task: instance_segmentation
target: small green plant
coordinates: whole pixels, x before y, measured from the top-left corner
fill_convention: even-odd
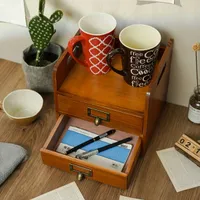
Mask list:
[[[31,19],[29,23],[29,31],[33,44],[37,51],[35,62],[35,65],[38,66],[40,65],[40,62],[42,58],[43,52],[43,51],[49,44],[52,37],[56,31],[54,28],[53,24],[57,22],[62,18],[63,14],[64,13],[60,10],[55,11],[50,17],[51,18],[46,18],[48,17],[44,16],[45,0],[40,0],[39,3],[39,16],[36,16]]]

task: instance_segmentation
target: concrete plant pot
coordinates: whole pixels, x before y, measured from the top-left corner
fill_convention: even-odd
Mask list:
[[[36,55],[36,49],[32,46],[29,47],[23,51],[22,67],[24,72],[27,86],[27,88],[34,90],[41,93],[53,92],[53,69],[55,64],[61,55],[63,51],[63,48],[59,45],[52,43],[50,43],[48,47],[44,50],[44,54],[43,59],[42,66],[34,66],[34,62]]]

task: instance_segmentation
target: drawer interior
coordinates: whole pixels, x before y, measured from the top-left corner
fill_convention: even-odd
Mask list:
[[[78,127],[85,130],[92,132],[96,134],[101,134],[111,129],[102,125],[96,126],[91,122],[85,121],[81,119],[75,118],[70,118],[62,114],[58,119],[58,120],[55,126],[51,132],[49,137],[46,142],[44,146],[41,150],[43,161],[45,164],[49,165],[63,169],[63,167],[58,166],[54,158],[58,158],[58,162],[68,162],[72,163],[77,166],[86,167],[93,170],[94,175],[92,179],[97,180],[101,182],[98,177],[95,179],[95,171],[100,171],[106,175],[107,172],[108,176],[113,176],[121,178],[119,179],[124,179],[124,185],[120,188],[126,188],[135,164],[140,152],[141,145],[141,141],[140,137],[132,134],[116,130],[116,132],[108,137],[115,140],[120,140],[124,138],[132,136],[133,138],[129,143],[133,145],[133,146],[126,162],[121,172],[114,170],[95,165],[96,164],[89,163],[85,160],[81,160],[73,157],[56,152],[56,150],[66,132],[70,126]],[[63,164],[65,168],[67,172],[67,164]],[[121,187],[112,182],[114,186]],[[49,161],[50,159],[54,159],[54,161]],[[45,154],[48,155],[45,159]],[[109,179],[108,182],[109,185]],[[104,182],[106,181],[101,181]]]

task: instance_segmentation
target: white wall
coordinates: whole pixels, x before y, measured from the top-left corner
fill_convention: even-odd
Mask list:
[[[118,25],[116,31],[117,35],[124,26],[136,23],[143,23],[151,25],[158,29],[162,35],[162,40],[165,44],[171,36],[175,41],[170,79],[168,98],[168,101],[177,104],[187,106],[189,97],[192,93],[195,86],[195,71],[194,54],[192,50],[192,45],[196,42],[200,40],[200,11],[199,13],[200,4],[200,0],[181,0],[182,7],[174,5],[157,3],[140,6],[136,5],[136,0],[46,0],[47,4],[45,12],[48,17],[56,8],[63,10],[65,16],[61,21],[56,24],[57,33],[55,35],[53,39],[55,41],[66,47],[68,41],[78,29],[77,24],[80,17],[94,11],[100,11],[110,13],[117,19]],[[31,41],[27,29],[19,26],[2,23],[0,23],[0,57],[17,62],[21,62],[21,57],[23,49],[31,44]],[[38,4],[38,0],[26,0],[27,9],[27,19],[37,14]]]

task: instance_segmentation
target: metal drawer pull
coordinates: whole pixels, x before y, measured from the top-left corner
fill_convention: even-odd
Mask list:
[[[87,110],[88,117],[89,116],[94,118],[94,123],[96,126],[100,125],[102,121],[104,121],[109,122],[110,120],[110,113],[103,111],[93,108],[88,107]],[[105,116],[106,117],[99,116],[95,116],[97,115],[92,114],[92,111],[95,111],[101,113],[99,114],[104,114]]]
[[[96,117],[94,121],[94,124],[97,126],[101,124],[102,119],[98,117]]]
[[[92,177],[93,173],[91,172],[93,171],[87,168],[76,165],[70,163],[69,166],[70,171],[78,173],[77,174],[77,178],[79,181],[83,180],[85,176]]]

